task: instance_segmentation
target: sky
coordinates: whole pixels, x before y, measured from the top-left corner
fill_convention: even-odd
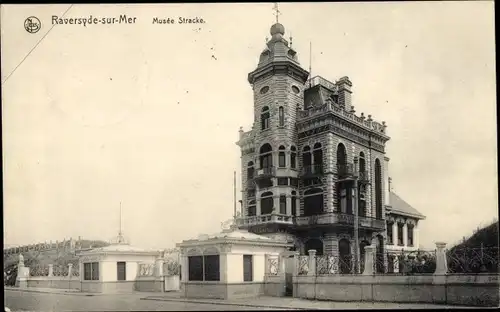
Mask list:
[[[246,75],[255,69],[271,25],[275,22],[271,3],[249,4],[94,5],[1,5],[4,244],[13,245],[78,238],[109,240],[118,233],[120,204],[122,208],[122,229],[133,245],[149,248],[170,248],[180,241],[220,230],[220,223],[232,217],[233,206],[233,170],[237,171],[239,192],[240,152],[237,144],[239,127],[250,128],[253,121],[253,94]],[[431,249],[436,241],[454,243],[497,218],[496,91],[493,1],[470,2],[289,3],[280,4],[281,20],[303,67],[332,81],[346,75],[353,81],[353,104],[358,112],[387,123],[389,170],[394,191],[428,218],[420,223],[420,244]],[[61,16],[69,8],[65,17],[75,18],[128,16],[137,18],[135,24],[91,25],[51,25],[52,15]],[[151,24],[154,17],[177,19],[181,16],[204,18],[205,24]],[[28,16],[36,16],[43,24],[36,34],[27,33],[22,25]]]

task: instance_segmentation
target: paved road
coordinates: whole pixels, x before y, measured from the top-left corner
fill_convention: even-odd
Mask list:
[[[5,290],[5,306],[12,311],[95,311],[186,311],[244,310],[275,310],[271,309],[256,308],[241,306],[189,303],[170,301],[139,300],[145,295],[135,294],[127,295],[91,296],[84,296],[65,294],[57,294],[28,292]]]

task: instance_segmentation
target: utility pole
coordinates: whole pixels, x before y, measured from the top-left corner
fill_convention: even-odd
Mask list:
[[[355,249],[354,247],[355,255],[355,264],[354,268],[355,274],[359,274],[360,268],[360,252],[359,247],[360,249],[359,242],[359,225],[358,202],[358,163],[358,158],[356,155],[354,158],[354,183],[352,191],[353,191],[353,195],[354,225],[354,233]]]

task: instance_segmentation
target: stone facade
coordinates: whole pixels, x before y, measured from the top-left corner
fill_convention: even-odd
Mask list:
[[[352,82],[345,76],[334,83],[318,76],[310,79],[309,72],[300,66],[295,52],[284,37],[285,31],[283,25],[277,23],[271,27],[271,38],[261,55],[258,67],[247,76],[254,93],[254,122],[251,130],[246,132],[240,129],[240,138],[237,144],[241,147],[242,205],[242,216],[240,226],[259,234],[286,233],[300,252],[305,253],[312,245],[308,244],[309,239],[320,240],[320,253],[336,254],[339,250],[338,241],[344,237],[354,247],[354,225],[357,217],[359,221],[359,242],[375,243],[377,234],[385,238],[385,209],[386,179],[385,144],[388,140],[385,123],[377,123],[370,117],[356,116],[353,104],[351,92]],[[361,206],[359,216],[355,216],[355,206]],[[337,155],[343,155],[342,159],[337,159]]]

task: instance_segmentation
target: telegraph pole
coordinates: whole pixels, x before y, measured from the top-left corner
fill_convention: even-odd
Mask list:
[[[358,158],[356,155],[354,158],[354,177],[353,194],[354,201],[353,199],[354,219],[354,233],[355,249],[354,247],[355,255],[355,264],[354,268],[355,274],[359,274],[360,268],[360,252],[359,247],[360,249],[359,242],[359,223],[358,204],[359,206],[358,199],[358,165],[357,167],[358,162]]]

